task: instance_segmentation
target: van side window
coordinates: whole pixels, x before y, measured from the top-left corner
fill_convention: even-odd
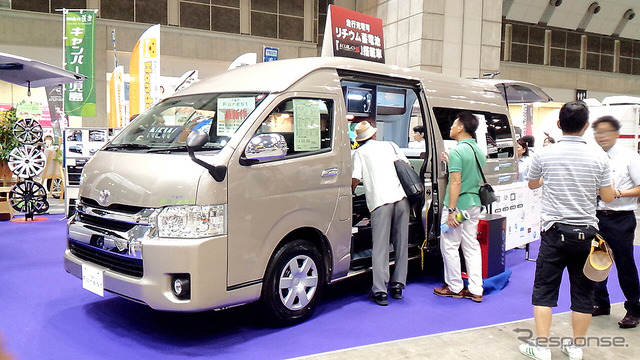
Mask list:
[[[514,156],[513,140],[508,118],[505,114],[500,114],[470,110],[480,121],[485,120],[479,124],[477,134],[485,133],[487,139],[477,139],[480,146],[486,146],[485,152],[488,158],[510,158]],[[452,140],[449,135],[449,131],[458,113],[467,109],[461,109],[434,107],[433,111],[437,121],[443,140]]]
[[[513,139],[507,116],[503,114],[486,113],[485,116],[487,126],[486,130],[487,158],[508,158],[514,156]]]
[[[333,129],[333,101],[324,99],[302,98],[287,99],[277,106],[262,123],[255,134],[276,133],[283,135],[287,143],[288,149],[287,156],[308,154],[331,149]]]

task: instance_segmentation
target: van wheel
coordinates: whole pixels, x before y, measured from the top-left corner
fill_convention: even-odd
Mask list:
[[[307,241],[296,240],[286,244],[276,252],[271,261],[266,272],[266,276],[264,280],[261,299],[262,304],[271,323],[280,326],[289,326],[304,321],[311,316],[320,297],[324,283],[323,275],[324,269],[320,254],[316,248]]]

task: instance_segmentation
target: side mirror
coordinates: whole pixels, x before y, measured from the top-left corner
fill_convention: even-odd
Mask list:
[[[287,154],[288,148],[286,141],[283,135],[276,133],[268,133],[264,134],[260,134],[252,138],[247,145],[245,149],[245,157],[249,160],[261,160],[282,158]]]
[[[216,181],[221,182],[223,181],[226,175],[227,167],[223,165],[217,166],[212,165],[205,162],[197,158],[196,157],[194,151],[202,148],[210,139],[208,134],[203,131],[198,129],[191,132],[187,137],[186,144],[188,153],[192,161],[201,166],[207,169],[210,174]]]
[[[197,150],[203,147],[210,139],[208,134],[198,128],[197,130],[191,131],[187,137],[186,142],[187,147]]]

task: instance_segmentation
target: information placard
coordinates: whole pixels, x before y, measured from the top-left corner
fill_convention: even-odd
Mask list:
[[[317,100],[299,99],[293,99],[294,115],[294,151],[310,151],[319,150],[321,146],[320,142],[321,138],[320,129],[320,112],[319,105]]]
[[[492,205],[492,213],[506,217],[506,238],[505,251],[528,243],[540,239],[541,221],[540,217],[541,211],[541,189],[532,190],[528,188],[527,182],[518,182],[513,184],[493,186],[499,200]]]
[[[218,99],[217,107],[218,113],[217,136],[232,136],[238,128],[255,107],[255,97],[237,97],[235,98],[222,98]]]

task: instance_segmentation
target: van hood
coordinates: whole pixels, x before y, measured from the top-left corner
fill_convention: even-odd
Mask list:
[[[92,199],[102,206],[108,206],[114,204],[127,205],[139,207],[160,207],[168,205],[182,205],[195,204],[199,181],[205,169],[191,161],[186,153],[162,154],[154,154],[134,152],[124,152],[98,151],[85,166],[81,178],[79,196]]]

